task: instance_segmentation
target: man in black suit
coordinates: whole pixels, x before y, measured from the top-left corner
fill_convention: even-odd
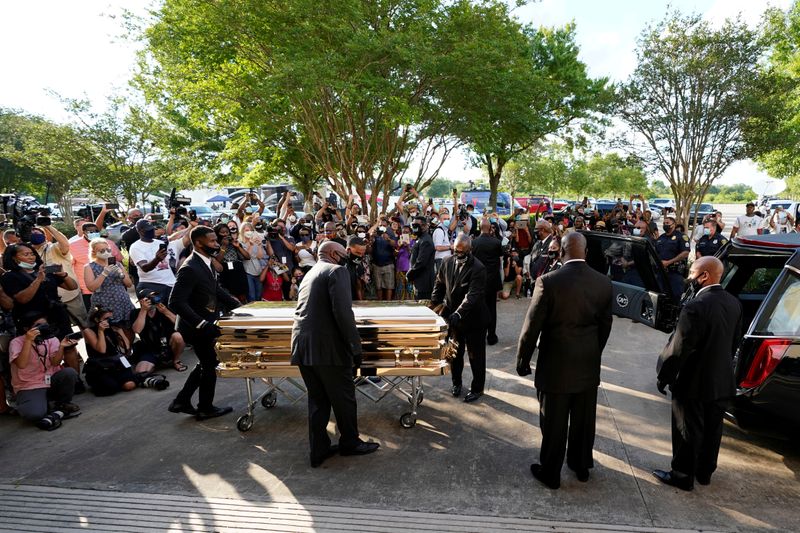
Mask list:
[[[539,464],[532,464],[530,468],[535,478],[553,490],[558,488],[566,448],[568,465],[582,482],[587,481],[593,464],[592,450],[594,441],[597,391],[600,381],[601,355],[612,328],[612,286],[610,280],[587,265],[585,261],[587,246],[585,236],[571,232],[562,239],[563,267],[537,278],[531,303],[520,335],[517,358],[517,371],[520,376],[531,375],[530,361],[540,335],[535,381],[540,408],[539,416],[542,439]]]
[[[359,437],[353,370],[361,364],[362,347],[353,312],[350,278],[344,263],[347,259],[346,248],[333,241],[325,241],[320,246],[318,253],[319,261],[304,277],[299,290],[291,339],[291,363],[299,368],[308,392],[310,455],[311,467],[318,467],[328,458],[337,452],[343,455],[362,455],[375,452],[380,444],[362,441]],[[327,430],[332,407],[340,434],[339,446],[332,446]]]
[[[482,219],[480,226],[480,235],[472,241],[472,254],[486,267],[486,281],[485,300],[489,315],[489,321],[487,331],[487,344],[492,345],[497,344],[498,340],[496,333],[497,312],[496,310],[497,294],[502,288],[502,280],[501,261],[503,254],[503,247],[501,241],[493,233],[491,222],[487,219]]]
[[[417,300],[426,300],[431,298],[435,276],[434,270],[435,248],[432,238],[429,232],[427,219],[423,216],[417,216],[412,221],[411,228],[416,240],[411,252],[410,261],[410,268],[407,274],[407,279],[413,283]]]
[[[702,485],[708,485],[717,465],[726,401],[734,396],[735,388],[732,360],[740,339],[742,323],[742,309],[739,300],[722,288],[719,283],[724,271],[723,262],[712,256],[704,256],[693,262],[687,280],[696,295],[683,306],[675,331],[658,359],[658,390],[664,394],[668,385],[672,392],[672,437],[673,457],[670,471],[655,470],[653,474],[662,482],[687,491],[693,489],[694,478]]]
[[[192,414],[199,420],[221,416],[232,411],[232,407],[217,407],[213,405],[215,391],[217,358],[215,342],[221,331],[216,323],[223,310],[230,310],[239,306],[240,302],[226,291],[218,282],[216,273],[211,264],[211,259],[220,249],[215,232],[210,228],[201,226],[193,229],[190,235],[194,251],[178,271],[175,284],[170,294],[169,306],[177,316],[176,328],[193,346],[199,362],[187,378],[183,388],[169,406],[170,412]],[[199,399],[197,409],[192,406],[191,400],[194,392],[199,389]]]
[[[471,252],[471,241],[468,235],[462,234],[457,237],[454,245],[455,255],[445,259],[440,267],[431,299],[431,306],[443,305],[441,314],[448,322],[458,344],[456,356],[451,363],[452,383],[451,394],[456,397],[461,395],[465,348],[468,352],[473,378],[470,390],[463,400],[467,402],[473,402],[482,396],[484,390],[486,365],[486,330],[488,318],[484,295],[486,288],[486,268]]]
[[[534,232],[536,239],[532,246],[532,250],[529,258],[530,264],[529,271],[532,279],[536,279],[544,272],[549,261],[548,251],[550,244],[554,238],[552,224],[546,220],[541,219],[536,222]]]

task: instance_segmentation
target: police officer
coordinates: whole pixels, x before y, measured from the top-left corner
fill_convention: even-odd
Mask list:
[[[687,261],[690,250],[690,242],[688,237],[675,229],[676,221],[674,214],[667,214],[663,224],[664,233],[656,240],[656,249],[663,266],[667,271],[670,288],[676,301],[680,300],[683,290],[684,280],[687,270]]]
[[[718,250],[728,242],[718,231],[718,226],[715,219],[711,218],[703,223],[702,237],[698,241],[696,245],[696,258],[708,256],[714,256]]]

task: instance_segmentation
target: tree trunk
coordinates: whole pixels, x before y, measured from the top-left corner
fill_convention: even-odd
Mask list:
[[[487,207],[491,208],[493,212],[496,212],[497,196],[500,181],[502,176],[502,172],[506,162],[502,157],[498,156],[496,164],[494,167],[490,164],[488,166],[489,175],[490,193],[489,201]]]

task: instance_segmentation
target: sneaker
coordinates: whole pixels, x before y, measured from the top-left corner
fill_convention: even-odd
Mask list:
[[[67,419],[76,417],[80,415],[81,413],[80,407],[76,404],[67,402],[63,403],[56,404],[55,410],[59,411],[63,414],[62,419]]]

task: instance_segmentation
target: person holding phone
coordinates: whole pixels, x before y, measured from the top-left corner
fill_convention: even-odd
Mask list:
[[[53,329],[48,324],[48,320],[45,314],[39,311],[31,311],[22,316],[18,323],[22,334],[11,340],[9,347],[9,357],[11,369],[12,383],[17,398],[16,409],[23,419],[33,422],[42,430],[51,430],[59,428],[63,419],[74,417],[80,414],[80,408],[71,402],[79,376],[75,369],[63,365],[66,350],[73,349],[77,341],[66,337],[60,340]]]
[[[135,224],[141,238],[130,246],[130,260],[136,264],[140,283],[136,287],[137,291],[148,290],[157,292],[163,301],[167,301],[171,290],[175,283],[175,274],[170,267],[168,259],[167,243],[161,240],[156,239],[156,228],[150,220],[142,219]]]
[[[134,308],[127,291],[133,284],[127,271],[113,258],[107,239],[98,238],[91,241],[89,251],[90,262],[84,268],[84,278],[87,288],[92,292],[91,303],[93,308],[99,306],[112,310],[114,320],[127,324],[131,312]]]

